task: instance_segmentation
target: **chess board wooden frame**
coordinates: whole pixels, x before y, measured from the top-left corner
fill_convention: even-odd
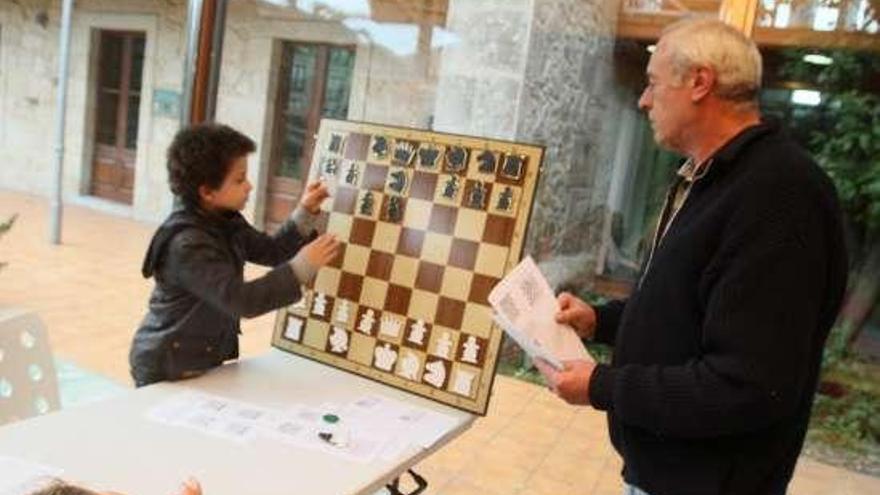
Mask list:
[[[485,416],[495,373],[503,333],[492,321],[487,296],[493,285],[519,262],[544,153],[542,146],[361,122],[322,119],[310,167],[309,181],[324,180],[332,195],[322,206],[322,225],[345,244],[341,257],[329,266],[320,269],[312,286],[305,288],[302,302],[277,311],[272,346],[468,411]],[[331,333],[346,343],[343,353],[332,353]],[[312,311],[318,293],[324,294],[323,315]],[[371,318],[358,329],[367,309],[373,309],[377,322]],[[393,368],[388,371],[375,367],[386,362],[394,354]],[[361,209],[368,194],[372,211]],[[425,338],[419,339],[423,327],[429,328]],[[442,366],[443,384],[436,384]],[[411,334],[421,322],[420,335]],[[413,377],[415,359],[420,369]],[[468,383],[470,395],[461,394]],[[392,338],[394,328],[402,333]],[[494,172],[487,171],[494,160]]]

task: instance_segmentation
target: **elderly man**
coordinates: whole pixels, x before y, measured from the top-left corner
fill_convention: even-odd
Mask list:
[[[583,338],[615,346],[611,365],[574,362],[560,372],[538,363],[553,390],[569,403],[588,404],[607,413],[611,440],[624,461],[623,475],[628,493],[657,495],[784,494],[803,443],[818,376],[823,346],[838,311],[845,286],[847,266],[839,209],[833,185],[808,155],[774,124],[761,121],[757,101],[761,77],[761,56],[753,43],[736,30],[717,21],[687,19],[668,28],[661,38],[647,68],[648,84],[638,102],[651,121],[656,142],[687,157],[670,192],[640,278],[629,299],[593,308],[570,294],[560,294],[558,320],[572,324]]]

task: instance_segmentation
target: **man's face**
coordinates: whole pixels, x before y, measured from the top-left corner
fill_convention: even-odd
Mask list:
[[[646,71],[648,82],[638,102],[639,108],[646,111],[652,126],[655,141],[660,145],[670,150],[682,152],[682,139],[691,123],[694,110],[690,89],[688,83],[690,78],[686,77],[681,80],[674,75],[670,58],[662,42],[660,42],[651,57]]]
[[[217,210],[238,211],[242,210],[247,202],[252,187],[247,178],[247,156],[242,156],[233,160],[232,164],[224,180],[218,189],[213,190],[203,187],[202,198],[205,206],[211,210]]]

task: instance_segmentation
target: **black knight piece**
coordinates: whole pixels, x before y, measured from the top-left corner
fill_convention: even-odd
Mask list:
[[[391,172],[389,176],[391,180],[389,184],[389,188],[393,191],[399,194],[405,189],[407,181],[406,173],[402,170],[396,170],[398,171]]]
[[[439,149],[435,147],[431,147],[427,148],[421,148],[418,153],[420,166],[426,168],[432,168],[436,165],[436,161],[438,157],[439,153]]]
[[[479,156],[478,154],[477,161],[479,162],[478,169],[480,173],[488,174],[492,174],[495,172],[496,164],[496,159],[495,154],[488,150],[484,150]]]
[[[464,170],[467,162],[467,152],[464,147],[454,146],[447,149],[445,157],[448,170],[458,173]]]

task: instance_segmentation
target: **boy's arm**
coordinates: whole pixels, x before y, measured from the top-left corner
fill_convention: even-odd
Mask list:
[[[282,263],[259,278],[246,282],[228,255],[216,245],[216,241],[206,234],[199,232],[194,232],[187,235],[178,235],[171,243],[166,264],[167,273],[189,292],[204,300],[217,309],[237,318],[257,316],[295,302],[301,297],[300,281],[295,277],[293,266],[288,263]]]
[[[249,225],[243,232],[242,241],[247,261],[265,266],[274,266],[290,259],[308,242],[316,236],[315,224],[319,215],[311,214],[299,205],[289,219],[283,224],[275,234],[271,236],[257,230]]]

